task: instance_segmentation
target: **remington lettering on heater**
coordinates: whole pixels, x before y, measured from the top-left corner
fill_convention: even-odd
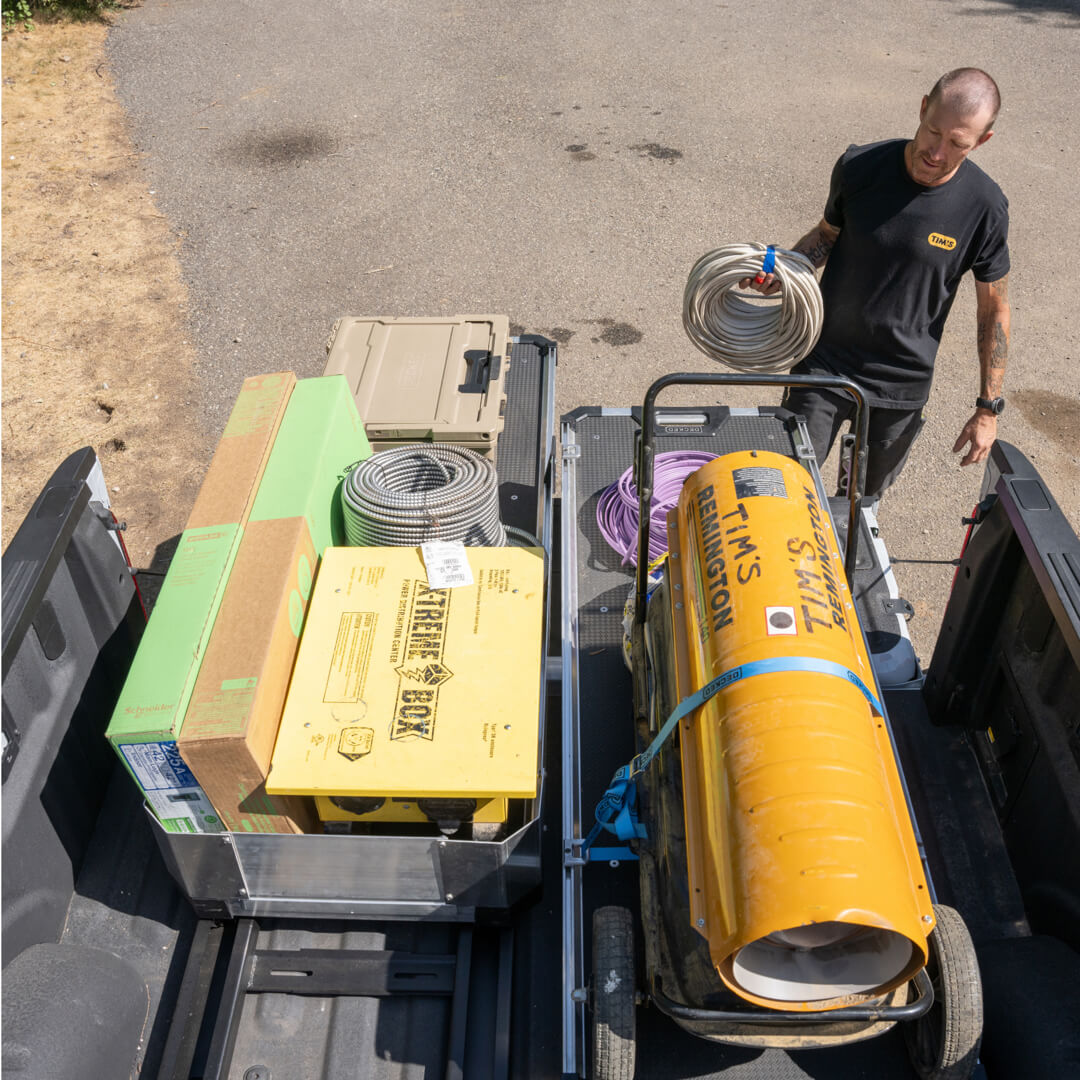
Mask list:
[[[703,541],[703,559],[698,561],[696,550],[692,553],[695,559],[695,569],[702,586],[697,593],[699,605],[706,597],[710,612],[699,611],[699,632],[704,640],[732,622],[731,599],[724,550],[723,532],[712,485],[707,485],[698,494],[694,506],[698,519],[698,525]]]
[[[798,564],[794,571],[799,584],[802,616],[807,633],[815,633],[815,627],[831,630],[833,626],[846,631],[847,623],[839,587],[832,566],[823,517],[814,492],[807,486],[803,490],[808,512],[813,542],[794,538],[788,540],[787,547],[790,556],[798,556],[801,563],[814,563],[813,570]]]

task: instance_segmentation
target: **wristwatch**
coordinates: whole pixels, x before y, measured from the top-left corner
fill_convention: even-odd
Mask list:
[[[992,412],[994,416],[998,416],[1004,411],[1005,405],[1005,399],[1000,396],[991,399],[980,397],[976,397],[976,408],[986,409]]]

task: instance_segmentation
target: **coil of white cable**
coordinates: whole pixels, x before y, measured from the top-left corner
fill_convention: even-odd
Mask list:
[[[506,546],[507,536],[499,514],[497,479],[493,463],[472,450],[447,444],[417,444],[381,451],[359,464],[346,478],[341,489],[347,543],[357,546],[416,546],[431,540],[459,541],[468,546]]]
[[[683,323],[690,340],[705,354],[743,373],[784,373],[811,352],[820,334],[823,320],[822,298],[811,261],[798,252],[772,248],[775,261],[772,271],[781,284],[779,295],[765,303],[754,303],[738,293],[738,281],[760,274],[771,249],[764,244],[729,244],[703,255],[691,270],[684,293]]]

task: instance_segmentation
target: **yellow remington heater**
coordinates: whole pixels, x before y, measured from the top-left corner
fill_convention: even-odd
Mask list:
[[[934,914],[892,747],[828,513],[806,469],[790,458],[763,450],[725,454],[690,476],[669,519],[668,590],[676,696],[681,700],[720,677],[715,693],[679,723],[690,925],[705,938],[714,968],[727,988],[758,1006],[789,1011],[827,1011],[882,998],[924,967]],[[654,668],[666,660],[653,654]]]

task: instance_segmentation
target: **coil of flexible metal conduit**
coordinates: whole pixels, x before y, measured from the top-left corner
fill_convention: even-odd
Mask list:
[[[705,254],[691,269],[684,293],[683,324],[693,344],[707,355],[743,373],[776,373],[785,372],[811,352],[820,334],[823,320],[823,304],[812,262],[800,253],[754,243],[727,245]],[[756,277],[763,271],[774,273],[781,285],[779,295],[753,302],[737,292],[739,280]]]
[[[341,491],[347,542],[355,546],[416,546],[432,540],[459,541],[468,546],[506,546],[507,536],[499,514],[496,471],[492,462],[469,449],[445,444],[418,444],[381,451],[359,464],[346,478]]]

